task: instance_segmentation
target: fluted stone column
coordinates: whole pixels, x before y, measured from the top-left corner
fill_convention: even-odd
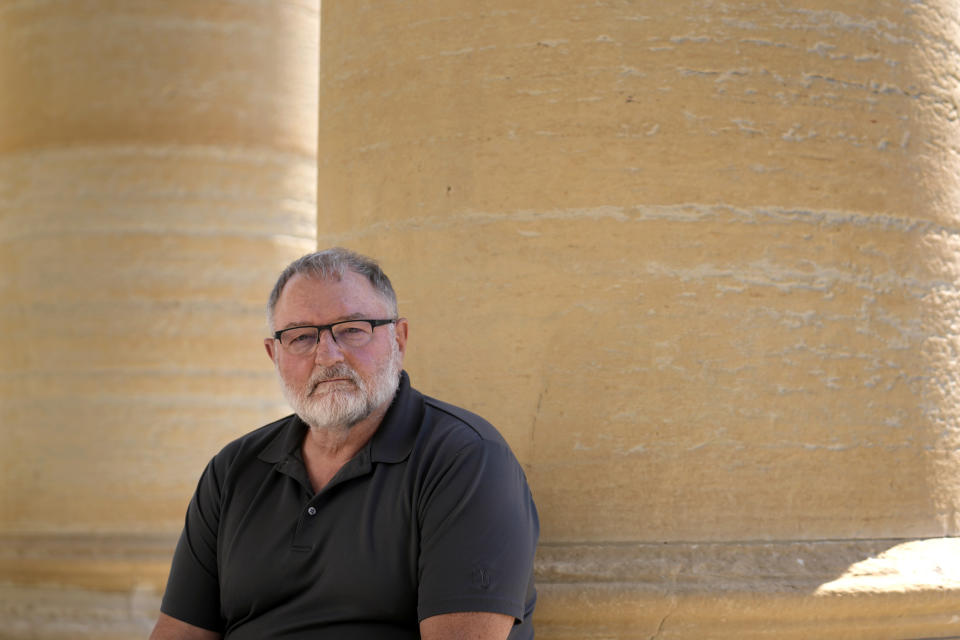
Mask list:
[[[542,517],[537,624],[540,638],[936,637],[960,634],[960,569],[952,536],[958,533],[958,318],[960,139],[957,118],[960,11],[950,2],[832,2],[447,2],[328,2],[323,5],[319,169],[319,245],[344,244],[383,257],[411,323],[409,369],[418,387],[487,415],[505,433],[528,472]]]
[[[7,638],[133,638],[148,634],[187,502],[205,462],[224,443],[285,410],[262,345],[265,298],[280,267],[315,246],[316,141],[319,10],[317,1],[199,2],[19,2],[0,7],[0,474],[0,636]]]

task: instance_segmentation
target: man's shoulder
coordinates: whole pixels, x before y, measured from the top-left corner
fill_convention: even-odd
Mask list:
[[[465,442],[475,441],[483,441],[505,445],[505,440],[496,428],[487,420],[473,412],[458,406],[424,395],[423,400],[425,410],[424,417],[424,425],[436,436],[454,437]]]

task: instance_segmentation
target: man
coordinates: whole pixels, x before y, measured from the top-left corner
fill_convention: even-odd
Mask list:
[[[402,366],[409,324],[397,314],[396,296],[389,280],[374,261],[342,248],[302,256],[281,274],[269,298],[267,352],[276,367],[284,394],[296,413],[254,431],[226,446],[206,467],[190,504],[152,640],[228,639],[235,640],[298,639],[531,639],[534,600],[532,565],[538,532],[537,515],[522,469],[497,431],[477,415],[424,396],[412,388]]]

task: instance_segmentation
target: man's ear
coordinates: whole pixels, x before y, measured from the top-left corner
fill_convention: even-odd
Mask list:
[[[267,354],[270,358],[273,363],[276,364],[275,340],[272,338],[264,338],[264,344]]]
[[[401,355],[405,354],[405,350],[408,336],[408,321],[404,318],[399,318],[396,323],[395,338],[397,341]]]

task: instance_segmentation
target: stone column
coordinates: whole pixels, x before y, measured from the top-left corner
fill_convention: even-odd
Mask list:
[[[0,616],[3,638],[126,638],[147,636],[187,502],[205,463],[222,444],[284,411],[269,361],[263,353],[264,303],[277,271],[291,259],[314,248],[319,9],[317,0],[124,2],[91,0],[70,3],[16,2],[0,8],[0,435]]]
[[[958,519],[958,248],[958,9],[953,2],[701,2],[447,2],[330,2],[324,4],[319,165],[319,245],[343,244],[383,257],[411,323],[409,370],[420,389],[475,409],[500,427],[526,467],[542,516],[538,638],[934,637],[959,634],[960,568],[956,567]]]

